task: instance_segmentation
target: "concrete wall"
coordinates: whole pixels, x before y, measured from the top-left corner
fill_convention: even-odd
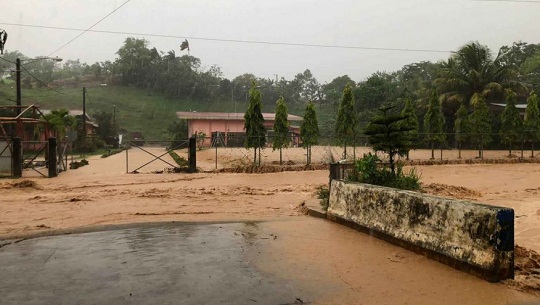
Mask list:
[[[337,180],[332,180],[327,218],[347,224],[396,244],[423,254],[459,269],[464,270],[491,281],[496,281],[507,278],[513,278],[514,252],[513,227],[514,211],[510,209],[430,196],[419,193]]]

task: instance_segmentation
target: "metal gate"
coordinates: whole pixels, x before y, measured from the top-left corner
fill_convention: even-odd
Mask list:
[[[3,139],[5,140],[0,140],[0,177],[10,177],[13,175],[12,171],[13,167],[12,160],[12,152],[13,154],[12,141],[9,139]]]
[[[62,142],[57,146],[57,159],[56,164],[58,173],[63,171],[67,171],[69,165],[68,162],[68,156],[69,152],[72,148],[72,143],[66,140]]]
[[[36,173],[43,177],[48,177],[48,169],[47,165],[48,155],[48,141],[22,141],[23,161],[23,176],[30,176],[30,173]]]
[[[126,155],[126,173],[138,173],[140,169],[141,169],[157,161],[167,164],[173,168],[177,168],[178,164],[175,165],[162,158],[175,150],[187,148],[189,144],[187,140],[179,141],[167,141],[135,140],[125,141]],[[151,157],[151,160],[146,162],[142,164],[137,164],[133,170],[130,170],[129,157],[129,152],[130,148],[142,151]],[[157,148],[155,147],[164,148],[164,153],[155,153],[150,151],[150,148]]]

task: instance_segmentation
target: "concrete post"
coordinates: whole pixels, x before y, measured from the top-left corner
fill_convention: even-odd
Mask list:
[[[48,139],[48,177],[51,178],[55,177],[58,175],[57,164],[57,139],[53,137]]]
[[[197,148],[196,143],[196,138],[193,136],[189,138],[189,155],[188,153],[189,172],[193,173],[197,171],[196,162],[196,152]]]
[[[23,158],[22,155],[22,142],[20,137],[16,137],[12,138],[12,175],[14,178],[18,178],[22,177]]]

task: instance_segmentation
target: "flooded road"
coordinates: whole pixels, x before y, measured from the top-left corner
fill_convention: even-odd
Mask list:
[[[174,223],[142,226],[90,233],[43,237],[13,243],[0,248],[0,304],[276,304],[469,304],[540,304],[539,298],[510,289],[501,284],[491,284],[428,259],[353,230],[324,220],[302,217],[274,221],[213,224],[198,224]]]
[[[284,281],[278,282],[270,276],[257,272],[246,258],[245,252],[249,246],[249,239],[254,238],[248,223],[211,225],[176,225],[136,228],[63,236],[46,237],[23,241],[0,249],[0,255],[2,279],[0,285],[1,304],[247,304],[272,300],[276,304],[295,302],[295,294],[289,289]]]

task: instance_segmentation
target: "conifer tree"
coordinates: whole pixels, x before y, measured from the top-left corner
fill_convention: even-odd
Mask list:
[[[428,110],[424,118],[424,125],[425,139],[430,145],[432,153],[431,154],[431,159],[434,159],[434,143],[442,144],[446,140],[446,136],[447,135],[443,134],[444,130],[445,119],[442,112],[441,103],[435,91],[433,91],[432,96],[429,102]]]
[[[280,157],[280,166],[282,163],[282,149],[288,147],[290,141],[289,132],[289,125],[288,118],[287,107],[282,96],[277,102],[275,112],[275,118],[273,130],[274,130],[273,145],[273,150],[279,149]]]
[[[527,101],[527,106],[525,115],[524,126],[524,131],[526,138],[531,144],[531,157],[534,157],[534,143],[540,139],[540,114],[537,95],[532,91]]]
[[[501,115],[501,128],[500,132],[501,138],[503,142],[509,145],[509,158],[512,154],[512,144],[517,140],[521,139],[521,134],[523,123],[522,119],[516,106],[516,102],[517,96],[513,91],[507,91],[506,94],[506,105],[504,110]]]
[[[318,144],[318,139],[320,134],[317,117],[313,103],[310,100],[305,109],[305,114],[304,114],[302,123],[300,127],[300,135],[302,142],[303,147],[307,149],[307,164],[309,165],[311,162],[311,151],[312,145]]]
[[[478,95],[477,95],[473,101],[474,109],[469,118],[470,126],[471,133],[469,138],[472,144],[477,146],[479,150],[479,158],[483,158],[483,149],[484,145],[488,144],[493,140],[491,135],[492,131],[491,124],[491,113],[484,98]]]
[[[256,87],[255,83],[253,80],[249,93],[249,103],[248,108],[244,116],[244,128],[246,131],[246,135],[245,148],[254,148],[254,165],[257,165],[257,150],[259,150],[259,157],[258,164],[260,165],[261,162],[260,157],[260,150],[266,143],[266,130],[264,126],[264,119],[262,114],[261,93]]]
[[[382,151],[388,154],[391,172],[395,175],[395,155],[404,156],[410,148],[410,141],[407,132],[412,130],[412,126],[406,126],[403,122],[408,119],[408,115],[398,114],[389,114],[390,110],[397,106],[379,107],[380,115],[376,116],[371,120],[366,128],[364,133],[369,137],[369,141],[375,151]]]
[[[412,101],[409,96],[405,101],[405,105],[401,113],[403,115],[407,117],[402,122],[403,126],[404,126],[412,129],[406,132],[407,139],[409,142],[409,148],[412,149],[416,148],[417,143],[419,135],[418,132],[419,128],[419,124],[415,109],[413,105]],[[406,154],[408,161],[409,157],[409,150]]]
[[[347,144],[352,142],[357,130],[357,116],[355,110],[355,101],[351,86],[347,84],[343,92],[342,97],[337,116],[335,130],[338,141],[344,148],[344,158],[348,157],[347,156]]]
[[[454,127],[455,137],[458,144],[458,149],[459,153],[458,158],[461,159],[461,151],[462,143],[466,141],[469,137],[468,133],[470,133],[470,124],[467,109],[463,103],[461,103],[460,107],[455,115]]]

